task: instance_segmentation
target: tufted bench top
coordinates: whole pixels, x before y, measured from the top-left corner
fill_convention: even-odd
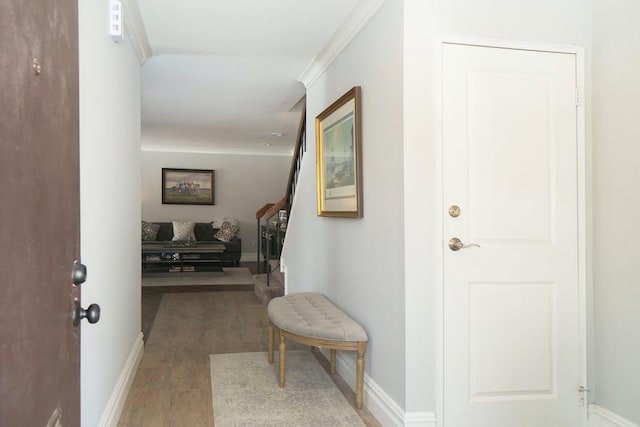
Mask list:
[[[367,334],[361,326],[330,302],[323,294],[308,292],[306,293],[298,293],[272,299],[269,303],[267,309],[269,318],[276,327],[292,333],[321,339],[347,341],[357,341],[364,342],[368,341]]]

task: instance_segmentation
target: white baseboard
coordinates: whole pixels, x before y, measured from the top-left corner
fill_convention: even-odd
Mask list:
[[[640,427],[640,426],[596,404],[590,404],[588,410],[588,427]]]
[[[434,412],[426,411],[428,412],[419,412],[405,413],[404,422],[404,426],[427,427],[436,427],[437,423],[436,416]]]
[[[129,355],[127,359],[98,425],[101,427],[116,427],[123,409],[127,397],[135,376],[138,367],[143,355],[144,351],[143,335],[141,331],[136,339]]]
[[[369,376],[365,372],[364,381],[364,391],[363,396],[364,404],[368,410],[372,413],[382,426],[391,426],[432,427],[436,427],[436,415],[432,412],[404,412],[402,408]],[[355,362],[349,359],[344,352],[338,352],[337,357],[336,369],[338,373],[353,390],[356,382]],[[328,350],[322,349],[323,354],[328,358],[329,354]]]

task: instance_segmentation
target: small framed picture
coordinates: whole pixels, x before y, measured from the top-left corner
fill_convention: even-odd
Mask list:
[[[317,216],[357,218],[362,217],[362,175],[361,98],[361,88],[357,86],[351,89],[316,117],[316,158],[317,178]]]
[[[214,185],[215,179],[215,170],[180,169],[162,168],[162,204],[208,205],[215,205]]]

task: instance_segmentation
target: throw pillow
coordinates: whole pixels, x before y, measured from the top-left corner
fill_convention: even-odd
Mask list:
[[[213,229],[219,229],[221,228],[223,223],[225,222],[229,222],[231,224],[237,226],[235,227],[239,227],[239,222],[237,219],[233,218],[229,218],[225,217],[226,218],[217,218],[212,220],[211,224]]]
[[[225,221],[217,232],[212,236],[221,241],[225,242],[229,242],[235,237],[239,230],[237,226],[229,222]]]
[[[157,237],[160,226],[159,224],[150,222],[142,221],[141,232],[141,237],[143,241],[153,241],[157,240]]]
[[[182,241],[191,240],[195,241],[196,239],[194,231],[195,222],[191,221],[192,222],[187,222],[173,221],[173,233],[174,235],[172,239],[174,241]]]

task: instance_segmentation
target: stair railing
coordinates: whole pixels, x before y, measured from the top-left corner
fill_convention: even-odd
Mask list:
[[[275,203],[267,203],[256,212],[257,228],[257,238],[256,242],[257,246],[257,255],[258,273],[262,273],[261,253],[262,255],[262,245],[261,243],[263,238],[267,238],[261,232],[261,225],[260,223],[261,219],[265,214]]]
[[[282,198],[266,211],[264,215],[266,219],[265,237],[266,245],[266,262],[267,286],[270,286],[270,280],[272,269],[271,262],[272,255],[280,255],[283,243],[282,236],[283,233],[279,219],[275,221],[271,221],[271,218],[278,215],[279,211],[285,208],[286,198]],[[272,240],[276,247],[272,248]],[[279,264],[275,267],[278,268]]]
[[[262,268],[261,255],[264,255],[266,260],[267,286],[269,286],[270,280],[271,267],[270,262],[273,249],[271,243],[272,237],[275,235],[276,250],[279,256],[283,243],[283,232],[279,219],[274,226],[271,220],[273,216],[278,214],[280,210],[285,210],[288,218],[289,218],[304,154],[306,151],[306,99],[304,101],[296,139],[285,195],[282,199],[275,203],[270,203],[266,204],[256,212],[257,226],[257,239],[258,249],[257,253],[258,271],[261,274]],[[261,222],[262,218],[266,220],[265,230],[262,232]],[[263,254],[262,240],[266,242]],[[272,224],[275,229],[272,231]]]
[[[286,206],[287,218],[289,216],[296,189],[298,177],[300,172],[303,156],[306,151],[306,101],[303,105],[302,113],[297,133],[296,144],[294,148],[293,155],[287,187],[285,195],[286,201]]]

